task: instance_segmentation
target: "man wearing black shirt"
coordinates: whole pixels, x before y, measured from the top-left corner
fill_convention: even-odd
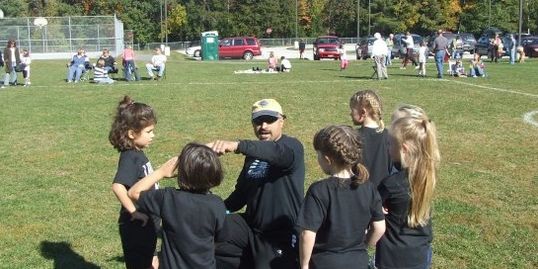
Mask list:
[[[224,141],[218,140],[209,144],[217,153],[222,154],[233,152],[245,155],[244,166],[237,180],[235,189],[225,201],[226,209],[232,212],[238,211],[246,205],[245,213],[227,215],[223,230],[225,241],[216,244],[216,255],[218,268],[297,268],[297,239],[294,226],[303,199],[305,170],[304,161],[304,150],[302,145],[297,139],[281,134],[285,117],[278,102],[272,99],[264,99],[254,103],[252,110],[252,123],[257,140]]]

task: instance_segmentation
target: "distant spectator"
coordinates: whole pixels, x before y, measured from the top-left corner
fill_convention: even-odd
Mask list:
[[[394,46],[394,34],[393,36],[392,32],[386,40],[387,48],[388,48],[387,55],[385,63],[386,66],[392,65],[392,50]]]
[[[485,66],[481,59],[481,56],[477,53],[475,53],[474,56],[473,60],[471,60],[471,63],[469,69],[469,76],[473,77],[482,76],[480,77],[485,77]]]
[[[518,63],[523,63],[525,59],[525,54],[523,46],[519,45],[517,48],[518,59]]]
[[[450,53],[451,53],[452,58],[457,59],[461,58],[463,53],[463,42],[460,37],[461,36],[456,36],[452,41],[451,46],[450,44],[451,49]]]
[[[103,59],[104,61],[104,69],[106,69],[108,73],[117,73],[118,71],[116,65],[117,64],[113,56],[110,55],[110,53],[109,49],[103,49],[102,54],[99,59]]]
[[[467,77],[463,64],[461,60],[462,59],[457,59],[455,63],[451,66],[452,70],[452,72],[453,76],[458,77]]]
[[[502,54],[500,54],[500,51],[502,51],[503,47],[502,41],[498,34],[495,34],[495,38],[493,40],[492,57],[491,61],[498,62],[498,58],[502,56]]]
[[[388,48],[386,43],[382,38],[380,34],[380,33],[375,32],[374,36],[376,40],[373,42],[372,49],[372,58],[374,59],[376,66],[376,70],[378,79],[388,79],[387,69],[386,68],[385,61],[387,53]]]
[[[341,44],[338,49],[340,61],[340,70],[345,70],[347,67],[349,62],[343,44]]]
[[[1,88],[4,88],[10,84],[15,84],[17,80],[16,66],[21,63],[20,54],[19,50],[16,45],[16,40],[10,39],[7,43],[6,47],[3,54],[4,58],[5,68],[4,82]]]
[[[405,43],[406,53],[403,63],[403,65],[401,69],[405,69],[407,65],[407,64],[410,60],[417,68],[418,70],[418,65],[415,59],[414,52],[414,41],[412,36],[410,32],[407,32],[405,38],[403,38],[403,42]]]
[[[127,45],[122,54],[123,62],[125,77],[126,80],[129,81],[137,79],[138,80],[135,63],[135,54],[131,45]]]
[[[437,71],[437,77],[442,79],[443,75],[443,63],[447,49],[448,41],[442,34],[442,30],[438,30],[437,36],[434,40],[433,43],[433,52],[435,56],[435,59]]]
[[[300,59],[303,59],[304,56],[303,55],[306,45],[304,39],[301,39],[299,42],[299,47]]]
[[[155,48],[154,51],[154,55],[151,60],[151,62],[147,63],[146,66],[147,71],[150,78],[154,80],[157,79],[161,79],[165,71],[165,64],[167,60],[166,56],[162,54],[162,52],[160,48]],[[154,71],[158,72],[157,73],[157,77],[155,77]]]
[[[27,87],[31,85],[30,78],[30,68],[31,60],[30,53],[27,49],[23,49],[23,53],[21,55],[21,67],[23,75],[23,77],[25,81],[24,87]]]
[[[291,63],[285,56],[281,56],[280,63],[280,71],[283,72],[290,72],[292,67]]]
[[[88,68],[90,68],[89,59],[88,55],[87,57],[83,48],[79,48],[77,52],[71,59],[68,63],[68,69],[67,82],[69,83],[73,82],[77,83],[79,82],[82,75],[86,70]]]
[[[94,80],[96,83],[105,84],[111,84],[115,82],[115,81],[108,76],[108,71],[106,68],[104,59],[100,58],[97,63],[94,69]]]
[[[425,41],[422,41],[419,50],[419,57],[418,55],[419,61],[419,70],[418,75],[422,77],[425,77],[426,75],[426,63],[429,52]]]
[[[275,71],[277,68],[277,60],[275,56],[273,51],[271,51],[268,59],[267,62],[268,65],[267,66],[268,71]]]
[[[509,52],[510,60],[510,64],[515,64],[516,52],[516,41],[513,34],[510,34],[508,42],[508,44],[506,44],[505,49]]]

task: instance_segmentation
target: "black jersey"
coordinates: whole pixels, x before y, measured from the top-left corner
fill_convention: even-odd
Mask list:
[[[313,183],[307,193],[297,221],[297,227],[316,232],[316,239],[310,263],[312,268],[367,268],[368,263],[367,246],[365,239],[365,232],[371,221],[380,221],[384,219],[380,198],[378,192],[370,182],[360,184],[357,188],[352,188],[350,179],[345,179],[333,177]]]
[[[376,188],[383,179],[390,175],[392,168],[392,162],[390,157],[389,144],[390,143],[388,131],[385,129],[379,133],[374,129],[362,126],[358,131],[361,137],[363,146],[363,162],[369,173],[369,180]]]
[[[227,209],[231,211],[237,211],[246,205],[245,218],[250,227],[255,231],[272,237],[278,240],[289,240],[294,227],[295,221],[303,199],[304,191],[304,181],[305,171],[303,146],[297,139],[283,135],[278,141],[256,141],[244,140],[239,142],[237,151],[246,156],[243,167],[236,184],[235,189],[225,201]]]
[[[137,150],[127,150],[122,152],[121,151],[117,171],[113,183],[123,184],[128,191],[136,182],[153,172],[151,164],[146,156],[143,151]],[[120,222],[130,220],[131,217],[128,211],[122,206],[120,212]]]
[[[160,268],[216,268],[214,241],[223,227],[226,211],[223,201],[219,197],[212,194],[205,194],[195,193],[169,188],[164,189],[142,192],[138,201],[139,210],[146,212],[162,217],[163,235],[162,256],[160,260]]]
[[[383,180],[378,188],[384,205],[388,211],[388,215],[386,215],[386,231],[384,236],[378,241],[376,251],[376,265],[380,268],[407,268],[405,269],[423,268],[427,261],[427,256],[432,238],[432,231],[431,220],[425,227],[410,228],[407,224],[408,211],[411,199],[407,170],[402,170],[397,173]]]

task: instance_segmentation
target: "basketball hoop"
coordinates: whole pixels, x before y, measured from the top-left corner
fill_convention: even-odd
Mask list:
[[[40,27],[38,28],[42,28],[42,27],[47,25],[48,23],[47,19],[43,17],[38,17],[34,19],[33,23],[34,25]]]

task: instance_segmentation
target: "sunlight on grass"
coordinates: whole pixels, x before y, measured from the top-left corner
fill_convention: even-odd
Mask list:
[[[538,68],[538,62],[531,60],[522,65],[488,64],[488,78],[447,78],[443,80],[417,78],[414,70],[399,70],[396,64],[389,68],[389,81],[370,80],[371,65],[369,61],[352,62],[349,69],[340,72],[337,61],[293,61],[292,73],[273,75],[234,75],[233,71],[266,65],[261,61],[230,61],[208,62],[189,61],[175,54],[167,66],[167,78],[162,81],[118,82],[114,85],[106,86],[84,83],[77,85],[64,83],[66,61],[33,61],[32,66],[32,88],[12,87],[0,91],[1,107],[0,157],[2,161],[2,197],[0,201],[0,264],[9,268],[53,268],[52,256],[64,253],[66,268],[99,266],[105,268],[123,268],[121,246],[117,228],[119,204],[110,189],[119,154],[108,144],[108,132],[117,102],[126,94],[155,108],[158,118],[155,141],[145,152],[155,167],[179,152],[183,145],[191,141],[206,143],[216,139],[254,139],[250,118],[251,103],[262,98],[275,98],[280,101],[286,114],[285,133],[298,138],[305,147],[306,176],[305,186],[324,176],[317,165],[312,143],[314,132],[329,124],[351,124],[348,105],[349,97],[359,89],[376,89],[383,99],[387,126],[391,112],[398,104],[409,103],[422,106],[438,126],[442,160],[434,210],[434,268],[537,268],[538,212],[537,128],[523,122],[522,115],[538,109],[538,91],[529,75]],[[232,191],[243,163],[243,156],[233,154],[222,157],[225,170],[225,181],[213,192],[224,198]],[[497,91],[492,88],[531,94],[537,97]],[[177,186],[174,178],[162,182],[163,186]],[[436,72],[431,62],[427,67],[430,76]]]

